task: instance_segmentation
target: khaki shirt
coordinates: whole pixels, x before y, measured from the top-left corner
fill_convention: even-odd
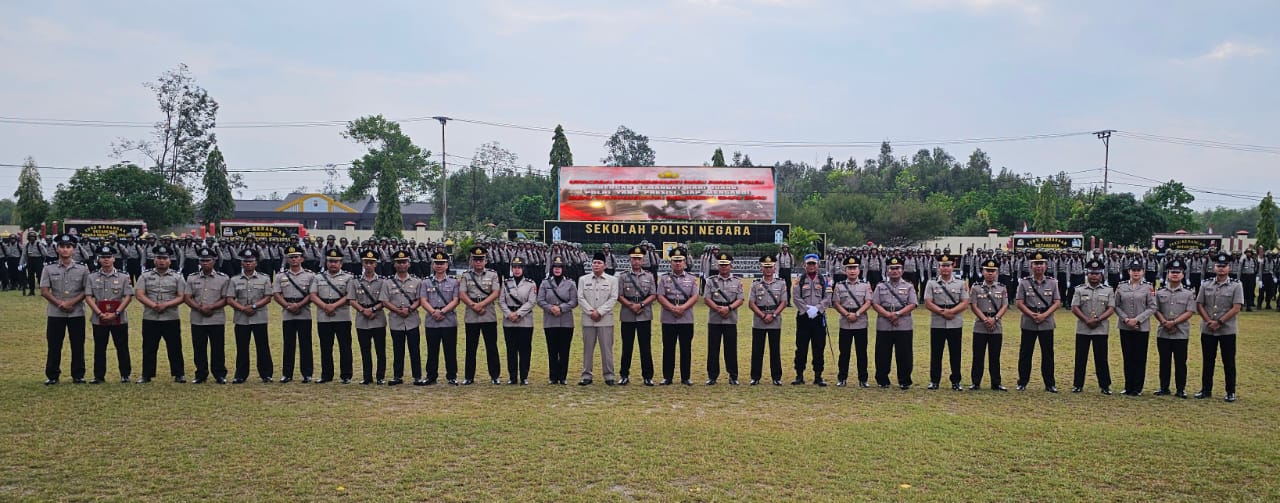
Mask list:
[[[369,307],[379,303],[386,279],[375,274],[371,280],[363,275],[354,277],[347,283],[348,297],[353,303],[357,303],[362,306]],[[368,329],[383,328],[387,326],[386,310],[379,305],[374,311],[371,319],[358,312],[354,315],[355,319],[354,325],[356,329]]]
[[[526,278],[517,278],[511,277],[504,282],[500,296],[496,301],[504,317],[502,325],[506,327],[533,327],[534,322],[532,313],[537,301],[537,289],[534,281]],[[505,317],[515,312],[520,318],[516,321],[511,321]]]
[[[1204,281],[1201,287],[1197,299],[1197,304],[1201,305],[1209,315],[1209,319],[1218,319],[1230,310],[1234,304],[1243,304],[1243,286],[1238,280],[1230,279],[1223,283],[1218,283],[1216,277]],[[1219,326],[1219,330],[1213,331],[1208,328],[1208,319],[1202,320],[1201,326],[1202,335],[1216,336],[1237,334],[1237,316],[1233,316],[1230,320],[1226,320]]]
[[[562,276],[558,284],[552,277],[544,279],[538,290],[538,305],[544,310],[543,323],[545,328],[574,328],[573,308],[577,306],[578,300],[577,290],[575,282]],[[553,315],[550,310],[551,306],[559,306],[562,313],[558,316]]]
[[[1076,287],[1072,303],[1073,308],[1079,308],[1082,313],[1090,318],[1100,317],[1111,307],[1115,307],[1115,292],[1108,286],[1100,282],[1097,286],[1093,287],[1086,283]],[[1076,334],[1081,335],[1107,335],[1109,331],[1109,324],[1105,319],[1095,327],[1091,328],[1082,320],[1077,317]]]
[[[978,310],[990,317],[998,314],[1000,309],[1009,305],[1007,289],[1003,284],[998,281],[988,285],[985,281],[976,283],[970,290],[970,304],[977,306]],[[992,330],[988,330],[981,319],[975,319],[974,332],[986,334],[1003,334],[1002,322],[997,319]]]
[[[419,296],[424,304],[438,310],[442,309],[459,296],[460,285],[456,279],[446,276],[443,280],[439,280],[433,275],[421,281],[419,288]],[[423,324],[424,328],[445,328],[458,326],[456,309],[445,312],[443,320],[437,321],[429,314],[425,315]]]
[[[767,314],[776,310],[778,306],[787,304],[785,281],[775,276],[767,280],[763,279],[757,279],[753,281],[749,295],[750,301],[756,305],[757,309]],[[766,323],[763,318],[753,313],[752,329],[781,329],[781,313],[773,318],[772,322]]]
[[[648,272],[642,270],[638,273],[634,273],[629,269],[617,274],[620,296],[627,298],[631,302],[642,302],[656,291],[653,276]],[[619,319],[623,322],[648,322],[653,320],[652,303],[643,308],[640,314],[636,314],[629,308],[623,307],[619,308]]]
[[[615,325],[613,311],[617,303],[618,291],[617,277],[607,274],[603,274],[599,277],[589,273],[580,278],[577,293],[583,327],[606,327]],[[602,316],[599,320],[592,320],[590,314],[593,309]]]
[[[326,270],[314,275],[310,288],[310,293],[314,293],[320,299],[327,304],[349,296],[350,288],[349,284],[354,278],[349,272],[341,271],[332,275]],[[329,314],[320,309],[316,308],[316,323],[351,322],[351,308],[345,305],[335,310],[333,314]]]
[[[85,294],[93,298],[97,301],[122,301],[124,297],[133,295],[132,281],[129,275],[118,268],[114,268],[111,274],[105,274],[101,269],[86,276]],[[126,310],[121,310],[118,319],[119,324],[128,324]],[[99,316],[95,313],[90,315],[92,324],[100,324]]]
[[[52,295],[59,300],[70,300],[85,292],[86,282],[89,272],[86,266],[73,262],[66,267],[60,261],[46,265],[42,270],[39,284],[39,288],[49,288]],[[83,303],[77,303],[70,312],[65,312],[49,303],[46,310],[47,317],[57,317],[61,318],[84,317],[85,313]]]
[[[807,273],[802,272],[792,285],[792,298],[799,313],[804,313],[809,305],[817,307],[820,315],[824,313],[830,302],[827,287],[830,282],[828,278],[821,274],[812,279],[808,277]]]
[[[918,297],[914,285],[903,279],[895,283],[887,280],[878,284],[871,297],[873,303],[893,312],[899,311],[908,306],[917,305]],[[876,331],[910,331],[914,329],[912,316],[908,314],[899,318],[899,322],[895,327],[887,317],[877,316]]]
[[[738,300],[743,298],[744,293],[741,279],[732,275],[728,278],[724,278],[717,274],[709,277],[704,281],[704,296],[718,306],[729,306]],[[738,321],[738,308],[731,308],[727,317],[715,312],[708,313],[708,323],[717,325],[724,324],[736,325]]]
[[[459,274],[457,280],[462,289],[461,295],[465,295],[474,302],[482,301],[493,292],[501,289],[500,281],[496,272],[490,269],[485,269],[482,274],[476,274],[472,269]],[[479,314],[464,304],[464,321],[468,323],[497,322],[497,307],[493,304],[501,301],[501,299],[495,299],[494,303],[490,303],[484,310],[484,314]]]
[[[839,306],[849,313],[855,313],[868,304],[871,300],[872,291],[869,283],[859,279],[842,281],[833,286],[832,293],[832,306]],[[839,316],[839,328],[843,330],[868,328],[868,316],[869,310],[861,314],[855,322],[842,315]]]
[[[402,308],[410,306],[419,297],[422,280],[412,275],[404,279],[392,275],[385,280],[381,300],[386,304]],[[388,328],[393,331],[407,331],[417,329],[421,324],[419,309],[411,309],[408,316],[402,316],[393,312],[388,312]]]
[[[1145,332],[1149,332],[1151,328],[1151,315],[1158,309],[1152,284],[1142,281],[1135,285],[1129,281],[1125,281],[1116,287],[1115,311],[1117,319],[1117,329],[1122,330],[1129,330]],[[1127,318],[1134,318],[1138,320],[1139,328],[1130,328],[1124,323]]]
[[[234,311],[233,320],[234,325],[249,325],[266,324],[268,320],[268,308],[270,301],[263,302],[263,298],[269,298],[272,292],[271,280],[266,274],[256,271],[252,277],[246,276],[243,272],[231,278],[231,284],[229,288],[228,296],[233,298],[240,304],[247,307],[257,302],[259,307],[251,317],[238,310]]]
[[[950,281],[944,281],[940,278],[931,280],[927,284],[924,294],[927,299],[931,299],[936,306],[946,309],[953,308],[961,303],[966,299],[964,290],[965,286],[964,281],[953,274]],[[964,328],[963,312],[948,320],[936,313],[930,312],[930,328],[941,328],[945,329]]]
[[[204,305],[211,304],[234,295],[230,278],[221,272],[213,271],[209,276],[198,271],[187,276],[185,292],[194,302]],[[225,306],[213,311],[212,315],[208,317],[203,316],[198,310],[191,309],[189,315],[190,325],[225,325]]]
[[[671,303],[677,305],[683,304],[698,294],[697,278],[686,272],[678,276],[673,273],[667,273],[660,276],[658,283],[659,295],[663,296]],[[660,322],[664,324],[693,324],[694,320],[693,309],[686,310],[681,317],[677,317],[670,311],[663,308],[660,315]]]
[[[162,274],[153,269],[144,272],[139,278],[136,290],[141,290],[151,301],[160,303],[172,301],[186,292],[186,283],[180,273],[171,268]],[[181,316],[178,307],[172,307],[160,313],[144,305],[143,312],[143,320],[164,321],[180,320]]]
[[[279,293],[287,302],[294,303],[299,302],[306,298],[310,292],[312,282],[316,280],[315,274],[303,268],[300,272],[296,273],[287,270],[277,274],[273,286],[272,293]],[[282,321],[307,320],[312,320],[312,305],[308,302],[295,314],[282,308]]]
[[[1045,312],[1056,301],[1061,301],[1056,280],[1046,275],[1043,281],[1037,283],[1033,277],[1022,278],[1018,284],[1015,300],[1023,300],[1024,304],[1034,312]],[[1022,316],[1021,323],[1021,329],[1035,331],[1054,330],[1056,326],[1055,316],[1050,316],[1041,323],[1037,324],[1029,316]],[[1041,292],[1038,297],[1035,292]],[[1039,297],[1043,295],[1044,302]]]
[[[1196,313],[1196,294],[1193,290],[1180,286],[1176,289],[1171,289],[1166,286],[1157,291],[1155,295],[1158,310],[1165,320],[1173,320],[1185,313]],[[1175,330],[1171,332],[1161,328],[1157,328],[1157,338],[1185,340],[1189,339],[1190,333],[1190,318],[1175,325]]]

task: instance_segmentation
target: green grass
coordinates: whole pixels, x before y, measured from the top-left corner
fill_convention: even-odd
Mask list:
[[[43,387],[44,301],[7,292],[0,299],[0,500],[197,500],[510,500],[583,501],[646,500],[1035,500],[1280,500],[1280,435],[1276,427],[1280,382],[1275,312],[1242,314],[1239,363],[1240,402],[1153,397],[1158,362],[1152,341],[1145,397],[1100,396],[1091,370],[1086,394],[1069,394],[1074,324],[1067,313],[1058,315],[1057,378],[1065,393],[1054,395],[1043,392],[1037,362],[1029,391],[1005,393],[843,388],[745,386],[749,364],[749,316],[739,327],[739,366],[744,385],[654,387],[546,386],[546,350],[539,330],[535,331],[531,386],[401,387],[284,384],[184,385],[167,382],[167,363],[162,349],[155,384],[71,385],[65,350],[62,385]],[[928,319],[923,310],[916,312],[915,382],[928,383]],[[1002,356],[1004,383],[1012,387],[1016,379],[1017,323],[1011,316]],[[695,335],[693,375],[697,383],[705,379],[705,326]],[[1188,389],[1194,393],[1201,375],[1198,330],[1193,330]],[[784,376],[790,380],[794,340],[789,315],[783,338]],[[1123,382],[1117,337],[1113,333],[1110,358],[1117,390]],[[130,341],[136,375],[141,363],[140,323],[133,323]],[[280,339],[278,310],[272,312],[271,338],[279,376]],[[576,334],[570,380],[580,371],[581,335]],[[965,334],[963,381],[968,383],[971,338]],[[188,326],[183,326],[188,378],[193,373]],[[826,378],[834,380],[835,359],[828,354]],[[660,339],[656,334],[654,353],[660,367]],[[234,362],[234,342],[228,342],[227,358]],[[108,377],[118,374],[111,354]],[[1220,366],[1215,391],[1223,395]]]

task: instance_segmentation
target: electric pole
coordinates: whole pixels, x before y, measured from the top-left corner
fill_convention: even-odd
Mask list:
[[[447,233],[447,160],[445,146],[445,125],[450,118],[443,116],[436,116],[432,119],[439,121],[441,128],[441,186],[440,190],[442,214],[442,236]]]
[[[1107,195],[1109,191],[1109,140],[1114,130],[1107,129],[1095,132],[1096,137],[1104,142],[1104,184],[1103,191],[1104,195]]]

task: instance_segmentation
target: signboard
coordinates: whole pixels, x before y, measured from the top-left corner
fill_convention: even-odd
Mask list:
[[[1163,235],[1154,235],[1152,239],[1153,247],[1161,252],[1174,251],[1197,251],[1208,250],[1211,248],[1221,249],[1222,239],[1221,235],[1216,235],[1206,234],[1202,235],[1180,234],[1167,234]]]
[[[592,222],[549,220],[544,222],[544,235],[547,243],[559,240],[584,243],[618,242],[631,243],[647,240],[653,243],[676,242],[705,242],[723,244],[780,244],[789,236],[790,224],[777,224],[665,222]]]
[[[559,176],[558,218],[564,220],[601,221],[653,220],[666,221],[707,221],[722,220],[774,222],[776,218],[776,192],[772,167],[632,167],[571,166],[561,168]]]
[[[1083,234],[1023,234],[1015,233],[1011,239],[1013,250],[1032,249],[1065,250],[1078,250],[1083,251],[1084,247]]]
[[[146,225],[142,220],[85,220],[69,219],[64,222],[65,232],[83,238],[105,238],[110,235],[114,235],[118,238],[129,236],[137,237],[141,235]]]
[[[223,221],[220,226],[220,233],[223,238],[237,237],[244,238],[253,237],[258,240],[265,239],[275,239],[282,238],[296,241],[299,235],[301,225],[297,222],[262,222],[240,221]]]
[[[506,239],[513,241],[524,240],[543,241],[543,229],[508,229],[506,232]]]

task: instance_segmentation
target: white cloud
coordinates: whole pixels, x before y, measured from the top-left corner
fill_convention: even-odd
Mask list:
[[[1243,57],[1252,57],[1265,54],[1267,51],[1264,47],[1251,44],[1228,41],[1221,43],[1206,53],[1195,58],[1195,60],[1225,60]]]

